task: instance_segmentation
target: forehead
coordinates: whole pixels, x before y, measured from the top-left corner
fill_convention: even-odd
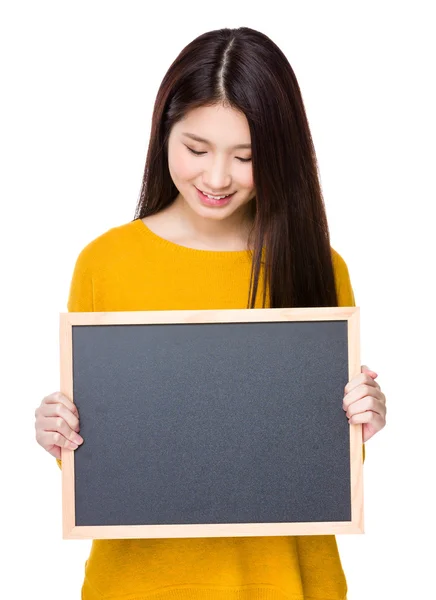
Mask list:
[[[215,106],[201,107],[189,111],[182,120],[175,124],[174,128],[174,133],[188,141],[195,139],[214,146],[233,148],[236,146],[250,148],[251,138],[248,122],[245,116],[242,112],[230,107],[224,107],[220,104]]]

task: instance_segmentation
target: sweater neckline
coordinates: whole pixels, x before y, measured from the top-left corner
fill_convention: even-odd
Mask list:
[[[141,218],[138,218],[133,221],[142,233],[164,248],[174,252],[189,254],[192,256],[207,258],[233,259],[238,258],[246,258],[250,255],[248,250],[209,250],[192,248],[175,243],[160,236],[154,232],[143,222]]]

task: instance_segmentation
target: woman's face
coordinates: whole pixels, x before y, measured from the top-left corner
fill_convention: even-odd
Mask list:
[[[168,142],[168,158],[169,170],[173,181],[180,193],[178,199],[184,201],[197,215],[208,219],[223,220],[233,215],[244,216],[250,202],[255,195],[250,148],[251,140],[248,123],[244,114],[234,109],[217,105],[210,107],[201,107],[191,110],[182,121],[177,122],[171,130]],[[228,198],[220,199],[211,199],[203,196],[198,190],[216,196],[232,195]],[[204,140],[193,139],[193,135]],[[240,145],[247,146],[241,149]]]

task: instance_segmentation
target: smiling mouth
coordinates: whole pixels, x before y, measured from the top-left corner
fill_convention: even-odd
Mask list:
[[[206,196],[212,198],[210,199],[217,200],[224,199],[227,197],[231,196],[236,192],[234,192],[227,194],[210,194],[200,189],[195,186],[198,191],[199,191]]]
[[[231,194],[224,197],[218,198],[220,199],[210,197],[197,188],[196,189],[199,198],[203,205],[211,207],[222,207],[228,205],[231,201],[235,192]]]

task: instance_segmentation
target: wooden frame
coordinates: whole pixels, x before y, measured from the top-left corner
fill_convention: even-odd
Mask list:
[[[74,465],[74,451],[62,448],[62,489],[63,539],[116,538],[136,538],[145,537],[158,538],[248,536],[315,535],[355,533],[363,533],[363,472],[362,449],[362,425],[350,425],[350,472],[352,521],[341,522],[209,524],[76,526],[75,522]],[[60,391],[73,401],[72,336],[72,326],[79,325],[200,323],[217,323],[279,321],[325,321],[340,320],[348,322],[348,349],[349,381],[361,372],[360,357],[360,307],[327,307],[322,308],[272,309],[252,309],[185,311],[157,311],[60,313]]]

